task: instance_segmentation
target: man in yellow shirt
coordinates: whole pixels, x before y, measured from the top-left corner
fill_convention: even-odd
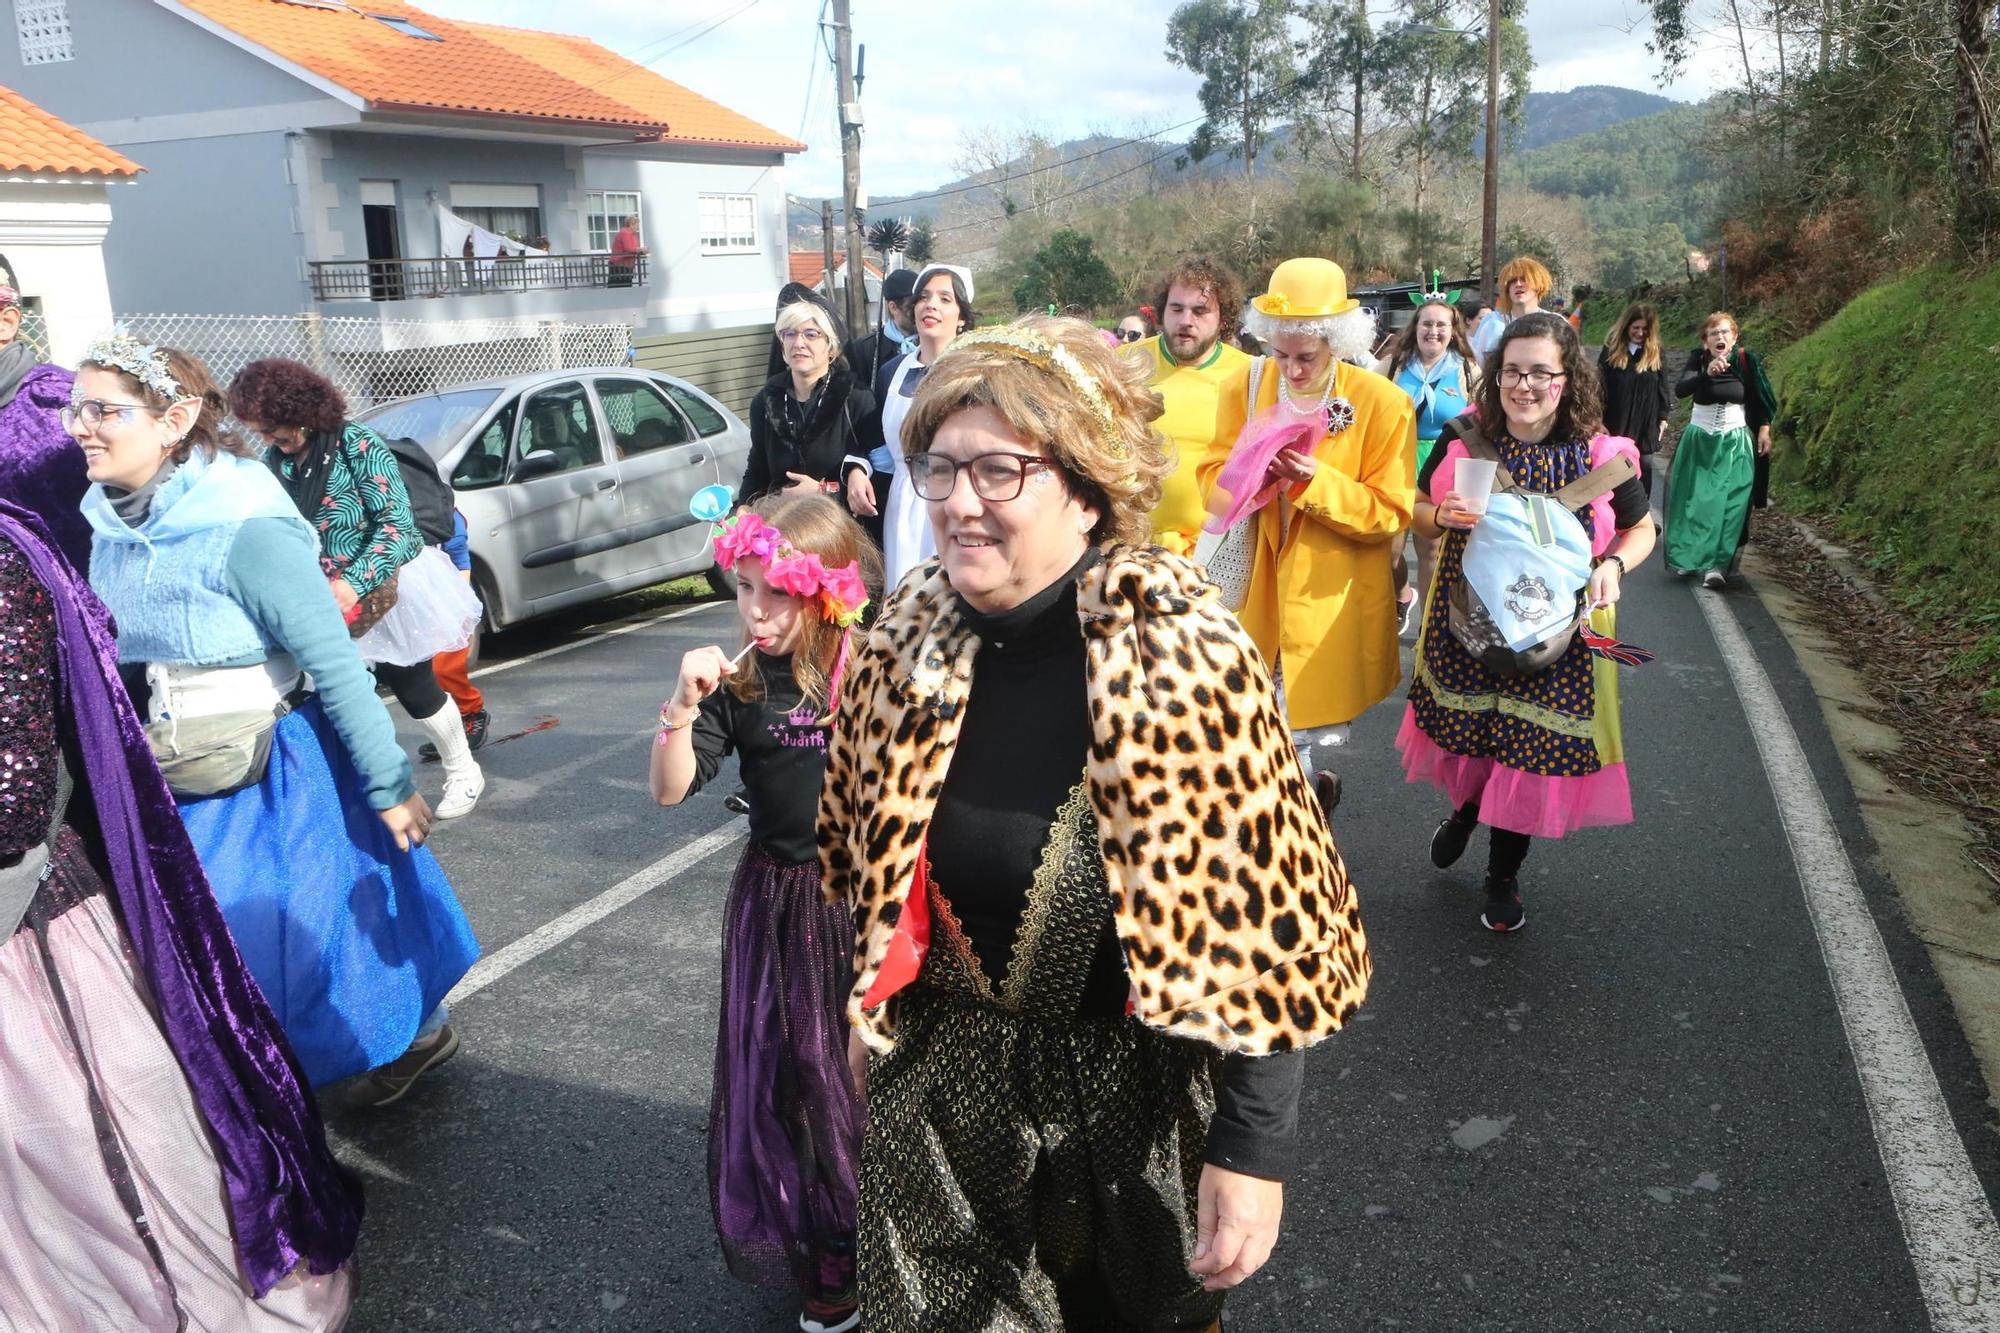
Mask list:
[[[1243,301],[1241,279],[1213,257],[1197,254],[1182,257],[1165,275],[1156,303],[1162,332],[1130,346],[1125,354],[1144,358],[1150,368],[1149,385],[1162,396],[1166,411],[1156,424],[1173,442],[1179,455],[1175,469],[1165,480],[1161,499],[1152,516],[1155,542],[1179,554],[1191,554],[1207,514],[1202,490],[1196,479],[1196,467],[1220,437],[1228,444],[1244,422],[1244,403],[1224,400],[1223,386],[1235,377],[1238,398],[1242,397],[1243,369],[1250,359],[1233,345]]]

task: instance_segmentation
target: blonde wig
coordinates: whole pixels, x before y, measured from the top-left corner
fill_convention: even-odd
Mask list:
[[[774,333],[781,335],[789,330],[808,325],[819,329],[826,339],[830,349],[829,364],[840,357],[842,350],[841,340],[827,311],[815,301],[799,300],[784,306],[779,312],[775,321]]]
[[[1174,468],[1174,448],[1151,424],[1164,412],[1161,398],[1146,386],[1150,366],[1112,350],[1093,326],[1075,318],[1030,315],[998,328],[983,329],[957,338],[927,373],[904,422],[903,437],[911,453],[927,452],[944,421],[965,408],[991,406],[1013,431],[1057,463],[1072,492],[1100,511],[1091,539],[1094,543],[1147,541],[1164,477]]]

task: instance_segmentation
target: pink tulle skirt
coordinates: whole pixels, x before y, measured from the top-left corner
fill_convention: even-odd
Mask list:
[[[1503,765],[1490,758],[1458,755],[1437,745],[1419,728],[1413,710],[1407,707],[1397,739],[1408,783],[1429,783],[1444,793],[1455,809],[1477,799],[1480,823],[1540,838],[1559,838],[1580,828],[1628,824],[1633,818],[1628,777],[1624,763],[1610,763],[1586,776],[1539,776]]]

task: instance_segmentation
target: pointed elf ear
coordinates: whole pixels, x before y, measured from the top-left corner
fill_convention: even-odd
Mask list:
[[[1455,306],[1463,294],[1462,290],[1455,290],[1445,295],[1443,299],[1448,304]]]
[[[1413,292],[1408,293],[1409,299],[1414,306],[1421,306],[1424,302],[1424,298],[1422,292]]]

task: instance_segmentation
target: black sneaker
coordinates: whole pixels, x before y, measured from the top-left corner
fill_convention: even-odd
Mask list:
[[[1431,841],[1430,858],[1438,869],[1449,869],[1462,856],[1477,825],[1477,820],[1463,821],[1455,813],[1441,822]]]
[[[1499,933],[1508,933],[1521,929],[1525,924],[1525,916],[1516,876],[1501,877],[1489,874],[1486,881],[1487,900],[1481,914],[1481,923],[1490,930]]]
[[[470,751],[476,751],[482,747],[488,736],[490,717],[488,710],[483,709],[462,720]],[[440,762],[440,755],[435,745],[427,742],[419,748],[419,760],[428,763]]]

